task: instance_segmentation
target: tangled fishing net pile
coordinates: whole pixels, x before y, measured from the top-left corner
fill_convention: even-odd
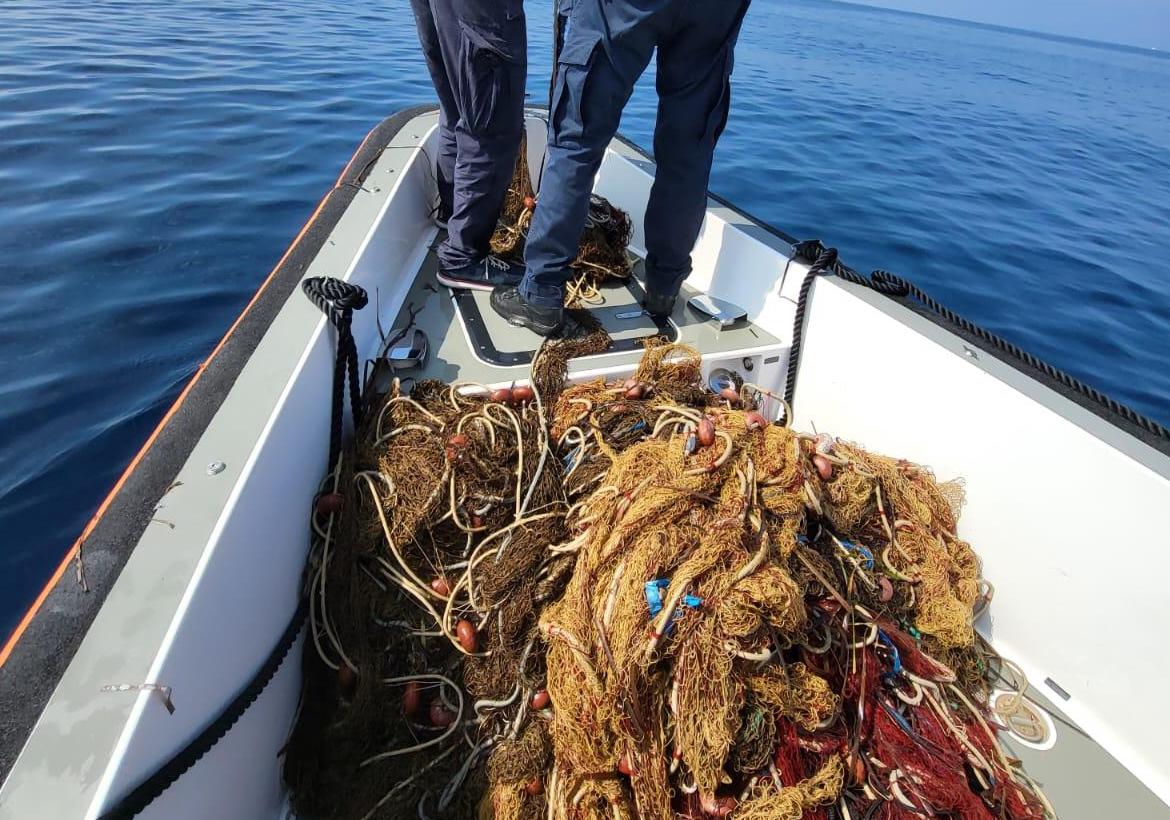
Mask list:
[[[698,353],[675,345],[650,346],[631,380],[564,385],[564,353],[542,352],[534,365],[533,387],[498,390],[424,381],[409,395],[384,396],[351,459],[327,483],[314,518],[317,544],[307,577],[313,608],[302,711],[288,749],[285,770],[300,817],[625,818],[733,817],[754,820],[935,817],[1037,819],[1052,814],[1040,790],[1002,749],[986,699],[1001,666],[971,626],[987,595],[972,548],[955,534],[961,487],[937,482],[929,469],[832,438],[796,432],[767,418],[789,415],[782,401],[749,384],[716,396],[701,385]]]
[[[626,250],[632,234],[632,223],[628,215],[601,196],[592,195],[577,257],[570,266],[575,275],[566,285],[566,306],[573,307],[601,304],[604,300],[600,288],[604,283],[628,280],[632,272],[631,262]],[[523,264],[525,243],[534,212],[538,205],[527,161],[527,144],[525,139],[521,145],[513,176],[497,226],[491,241],[492,252],[500,257]]]

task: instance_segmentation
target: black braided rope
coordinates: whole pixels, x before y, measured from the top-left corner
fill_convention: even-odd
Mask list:
[[[253,677],[219,715],[182,749],[110,809],[100,816],[100,820],[129,820],[143,811],[192,767],[227,734],[264,690],[278,671],[300,632],[308,614],[308,600],[302,596],[297,608],[276,645]],[[361,396],[356,345],[351,332],[352,312],[365,306],[369,300],[364,289],[330,277],[312,277],[301,283],[306,296],[325,313],[338,333],[337,354],[334,371],[329,465],[331,470],[336,465],[341,445],[345,393],[347,379],[355,427],[360,424]]]
[[[259,670],[216,719],[205,728],[180,751],[110,809],[100,815],[100,820],[129,820],[143,811],[201,759],[217,742],[225,736],[265,689],[280,667],[300,632],[308,613],[308,600],[303,598],[278,642]]]
[[[344,418],[344,402],[345,382],[348,377],[350,407],[355,429],[361,424],[361,391],[358,372],[358,354],[351,330],[352,313],[368,304],[368,297],[364,288],[330,277],[311,277],[303,280],[302,287],[305,294],[327,317],[337,332],[337,348],[333,379],[331,428],[328,465],[332,470],[340,453]]]
[[[796,243],[793,256],[813,262],[800,288],[794,323],[793,343],[789,359],[785,395],[790,407],[793,403],[808,293],[816,276],[828,273],[896,299],[912,299],[945,322],[978,340],[997,353],[1005,355],[1039,372],[1056,383],[1161,440],[1170,442],[1170,430],[1156,421],[1145,416],[1006,340],[970,321],[946,307],[908,280],[884,270],[876,270],[867,278],[841,262],[835,249],[824,247],[817,239]]]
[[[802,344],[804,317],[807,305],[807,295],[815,278],[830,268],[837,260],[838,254],[836,249],[824,248],[818,241],[815,248],[805,243],[801,243],[794,247],[794,256],[815,259],[802,282],[798,298],[794,322],[794,331],[787,368],[785,391],[784,395],[790,409],[793,405],[793,400],[796,384],[796,378]],[[786,419],[786,423],[791,424],[793,419]]]

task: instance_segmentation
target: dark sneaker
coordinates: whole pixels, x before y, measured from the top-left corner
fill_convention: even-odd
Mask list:
[[[494,256],[488,256],[484,260],[459,268],[438,270],[437,277],[438,282],[451,288],[489,291],[499,286],[516,285],[522,280],[525,271],[523,266],[511,263]]]
[[[435,225],[439,228],[445,230],[448,228],[448,222],[452,214],[452,207],[440,202],[435,208],[432,214],[432,218]]]
[[[562,307],[547,308],[531,305],[525,302],[515,286],[496,287],[492,292],[490,299],[491,305],[495,312],[514,326],[525,327],[542,336],[549,336],[561,329],[564,321],[564,312]]]
[[[673,311],[677,295],[655,294],[647,292],[643,301],[643,306],[646,312],[656,319],[664,320],[669,318]]]

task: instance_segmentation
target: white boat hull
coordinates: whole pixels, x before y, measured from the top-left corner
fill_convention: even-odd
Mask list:
[[[861,287],[828,278],[817,281],[809,302],[795,403],[798,427],[825,430],[933,467],[941,478],[966,477],[968,498],[960,533],[972,542],[998,592],[983,631],[1004,654],[1021,664],[1039,690],[1088,733],[1101,760],[1117,759],[1097,783],[1070,784],[1050,793],[1062,817],[1101,817],[1110,806],[1129,805],[1126,816],[1170,817],[1170,759],[1161,750],[1170,719],[1155,703],[1170,666],[1158,645],[1170,626],[1158,572],[1170,515],[1170,457],[1124,429],[928,318]],[[157,507],[49,699],[0,793],[0,818],[99,817],[203,729],[250,679],[295,612],[307,542],[307,511],[326,467],[333,357],[333,332],[318,309],[295,292],[279,305],[163,495],[140,501]],[[367,289],[372,305],[354,315],[354,333],[362,359],[373,356],[379,344],[378,322],[388,329],[402,308],[431,242],[433,112],[401,116],[332,223],[309,226],[316,250],[283,277],[337,276]],[[687,285],[742,306],[768,344],[722,351],[708,364],[739,368],[745,355],[758,364],[752,381],[781,388],[800,284],[808,269],[783,238],[713,198]],[[299,648],[294,648],[258,701],[217,745],[141,815],[153,818],[276,818],[287,812],[278,756],[294,717],[299,693]],[[636,228],[631,249],[644,252],[640,223],[654,167],[632,147],[615,141],[597,179],[596,190],[632,214]],[[575,365],[575,375],[628,370],[629,357],[600,358]],[[173,715],[154,691],[102,692],[109,685],[145,683],[171,687]],[[543,154],[543,124],[535,114],[529,124],[530,162],[538,168]],[[502,367],[497,382],[515,377]],[[1058,722],[1057,736],[1074,734]]]

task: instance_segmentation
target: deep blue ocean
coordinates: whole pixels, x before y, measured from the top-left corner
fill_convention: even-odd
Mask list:
[[[398,108],[432,100],[406,0],[200,0],[30,0],[0,3],[0,642],[7,634],[135,451],[281,254],[369,128]],[[1165,54],[1058,39],[816,0],[754,0],[738,50],[731,119],[718,151],[711,188],[797,237],[821,237],[858,270],[883,267],[910,277],[953,308],[1162,422],[1170,422],[1170,61]],[[549,77],[551,0],[529,0],[531,99],[542,102]],[[652,72],[645,77],[624,116],[623,132],[642,146],[650,145],[655,105]]]

